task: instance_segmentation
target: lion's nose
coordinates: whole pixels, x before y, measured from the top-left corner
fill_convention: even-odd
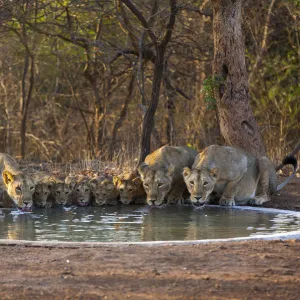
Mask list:
[[[155,204],[155,200],[150,200],[148,201],[154,205]]]
[[[194,197],[198,202],[201,198],[202,197]]]
[[[23,203],[27,206],[30,202],[31,201],[23,201]]]

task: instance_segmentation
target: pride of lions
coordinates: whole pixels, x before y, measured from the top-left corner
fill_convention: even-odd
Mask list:
[[[49,173],[43,172],[28,174],[20,169],[16,161],[9,154],[0,153],[0,167],[1,173],[0,186],[2,198],[0,202],[2,207],[10,207],[12,205],[23,211],[31,210],[33,206],[43,208],[49,208],[53,206],[66,206],[71,205],[86,206],[90,205],[97,206],[122,204],[144,204],[160,206],[164,203],[171,204],[186,204],[191,203],[197,206],[207,203],[215,203],[226,206],[243,205],[261,205],[270,200],[270,196],[285,186],[296,172],[297,168],[297,159],[292,156],[287,156],[283,161],[283,165],[291,164],[294,172],[280,185],[276,186],[276,170],[271,161],[266,157],[257,158],[241,149],[228,146],[211,145],[200,152],[186,146],[179,147],[163,146],[147,156],[144,162],[140,164],[137,171],[116,176],[85,176],[78,174],[67,176],[63,181]]]

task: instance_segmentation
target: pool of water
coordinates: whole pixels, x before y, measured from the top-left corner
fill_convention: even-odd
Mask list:
[[[191,240],[216,239],[222,238],[245,237],[278,233],[283,233],[300,230],[300,214],[273,213],[266,213],[254,210],[243,210],[235,208],[229,208],[206,206],[202,208],[195,208],[191,206],[167,206],[158,208],[145,206],[117,206],[101,208],[90,207],[84,208],[74,207],[66,209],[60,208],[45,210],[35,210],[31,213],[24,213],[14,210],[3,210],[0,215],[0,239],[43,241],[102,242],[125,242]]]

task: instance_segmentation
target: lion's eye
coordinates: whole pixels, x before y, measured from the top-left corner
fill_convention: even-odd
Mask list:
[[[146,183],[144,183],[144,187],[148,188],[149,185]]]
[[[68,192],[67,190],[65,193],[66,195],[70,193]]]
[[[190,185],[194,186],[192,185],[194,185],[194,181],[190,181]]]
[[[204,182],[203,185],[203,186],[207,186],[209,183],[208,182]]]
[[[34,188],[32,185],[30,188],[31,191],[35,189]]]
[[[76,189],[77,192],[80,192],[80,189]]]
[[[19,186],[17,186],[16,189],[16,191],[20,192],[21,191],[21,187]]]
[[[123,192],[123,189],[121,187],[120,192]]]
[[[99,193],[96,193],[96,196],[99,196]]]
[[[129,189],[129,192],[133,192],[133,189]]]
[[[86,189],[85,192],[88,192],[89,190],[90,189]]]
[[[163,185],[163,183],[159,183],[158,186],[158,187],[162,187]]]
[[[47,195],[48,193],[49,192],[44,192],[44,195]]]
[[[38,192],[34,193],[38,196],[41,194]]]
[[[57,194],[60,194],[60,191],[56,191]]]
[[[107,194],[103,194],[103,197],[107,196],[105,195]]]

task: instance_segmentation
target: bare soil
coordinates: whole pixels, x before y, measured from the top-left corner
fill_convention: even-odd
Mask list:
[[[10,246],[0,246],[0,299],[183,299],[300,299],[300,240],[288,240],[286,241],[257,241],[218,243],[196,245],[158,246],[131,246],[87,248],[73,248]],[[300,210],[300,179],[296,179],[279,194],[275,195],[272,200],[264,206],[283,209]]]

